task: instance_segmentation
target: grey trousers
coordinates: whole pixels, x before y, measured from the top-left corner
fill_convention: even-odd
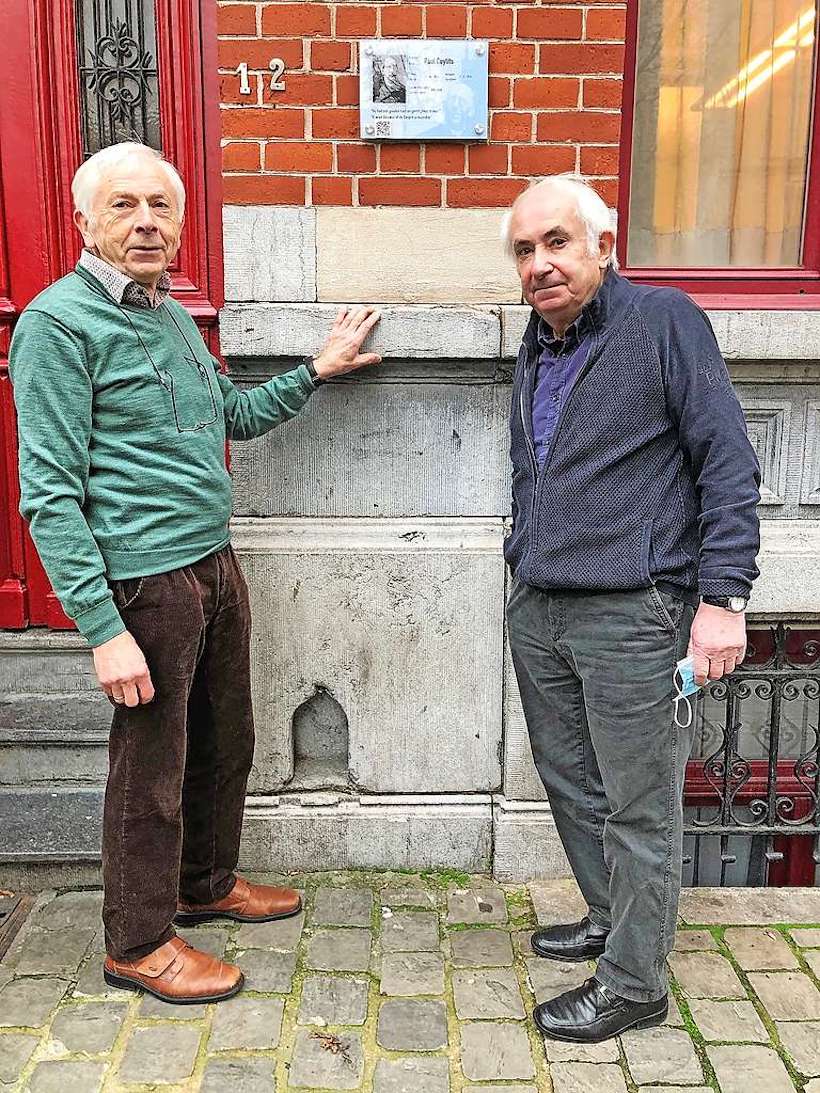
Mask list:
[[[666,958],[674,943],[682,860],[682,796],[685,768],[693,740],[693,728],[681,729],[675,724],[673,674],[676,661],[685,656],[694,609],[657,588],[599,594],[543,592],[515,580],[506,613],[510,645],[537,769],[546,790],[562,842],[594,923],[611,930],[595,976],[619,995],[637,1001],[659,1000],[667,991]]]

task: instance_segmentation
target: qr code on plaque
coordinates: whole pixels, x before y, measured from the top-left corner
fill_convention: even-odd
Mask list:
[[[375,121],[376,131],[375,135],[378,137],[390,137],[392,130],[392,124],[390,119],[379,119]]]

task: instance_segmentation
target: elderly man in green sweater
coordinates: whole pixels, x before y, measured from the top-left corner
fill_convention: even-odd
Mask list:
[[[22,313],[15,332],[10,357],[19,425],[21,508],[59,601],[91,646],[99,683],[114,705],[103,827],[105,978],[110,985],[147,991],[171,1003],[217,1001],[234,995],[243,985],[242,971],[188,945],[174,933],[174,922],[195,923],[218,917],[253,923],[297,914],[301,900],[291,889],[251,884],[235,873],[254,737],[249,674],[250,619],[247,588],[229,542],[230,484],[224,461],[225,440],[255,438],[296,415],[322,380],[379,362],[360,348],[379,316],[372,308],[341,310],[318,357],[250,391],[240,391],[219,370],[190,315],[170,297],[168,267],[178,253],[186,197],[174,167],[148,147],[126,142],[103,150],[82,164],[73,181],[75,220],[85,245],[76,269],[45,290]]]

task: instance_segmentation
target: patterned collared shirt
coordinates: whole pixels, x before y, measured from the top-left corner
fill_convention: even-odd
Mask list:
[[[117,302],[140,308],[155,310],[160,307],[169,294],[171,286],[171,279],[167,271],[162,274],[157,285],[153,303],[144,287],[110,264],[84,248],[81,253],[79,263],[94,276]]]
[[[533,438],[538,466],[544,462],[557,426],[559,417],[567,396],[586,361],[590,347],[592,330],[586,308],[565,333],[564,338],[556,338],[550,326],[541,318],[538,328],[539,359],[536,368],[532,405]]]

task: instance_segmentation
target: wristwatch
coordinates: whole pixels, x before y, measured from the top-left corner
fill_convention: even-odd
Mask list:
[[[309,357],[305,359],[304,363],[311,377],[311,379],[315,387],[318,387],[326,382],[322,377],[318,376],[313,359]]]
[[[745,611],[748,604],[748,597],[738,596],[727,597],[714,597],[706,596],[702,597],[702,602],[707,604],[725,609],[735,614],[741,614]]]

